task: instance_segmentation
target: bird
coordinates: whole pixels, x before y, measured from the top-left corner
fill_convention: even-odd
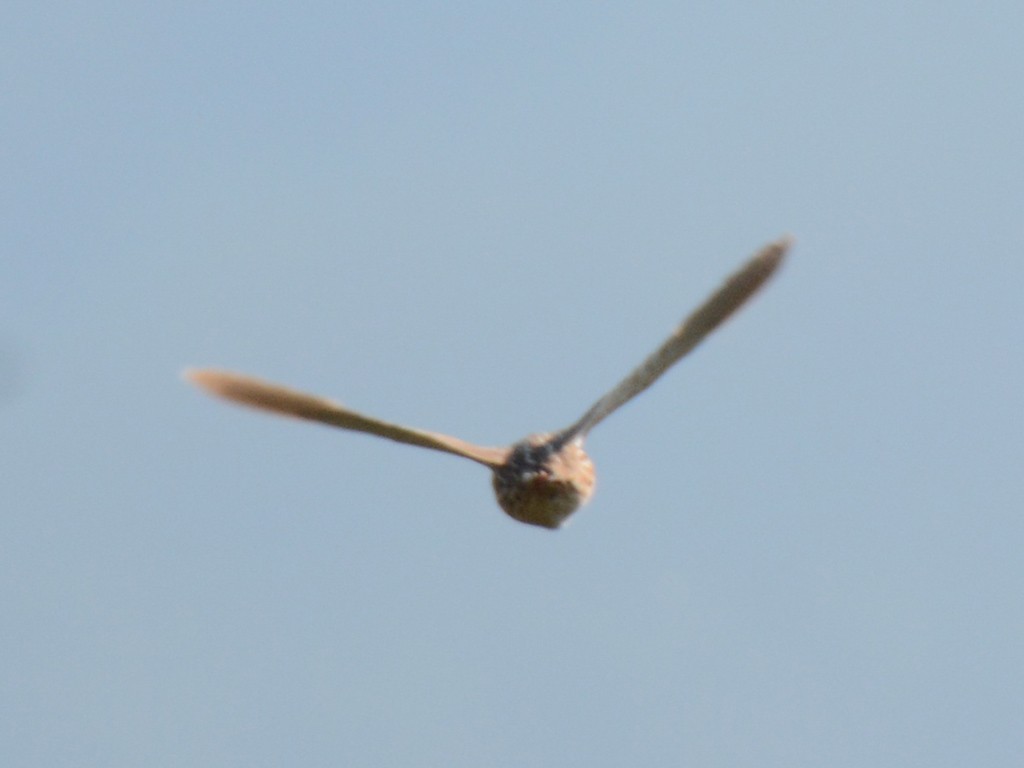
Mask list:
[[[466,458],[488,468],[492,473],[492,485],[500,508],[515,521],[548,529],[556,529],[593,496],[596,482],[595,468],[583,445],[592,428],[650,386],[744,304],[777,272],[794,240],[787,235],[761,248],[673,330],[666,340],[638,366],[596,402],[576,421],[562,430],[532,434],[508,447],[480,446],[449,435],[387,422],[355,411],[335,401],[250,376],[219,369],[185,369],[183,378],[211,394],[235,403],[283,415],[385,438],[404,444],[435,450]]]

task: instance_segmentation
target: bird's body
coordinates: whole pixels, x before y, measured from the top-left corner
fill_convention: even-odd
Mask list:
[[[598,423],[649,386],[757,292],[779,266],[791,242],[785,238],[762,249],[680,325],[653,354],[597,402],[574,424],[558,432],[534,434],[507,448],[479,446],[448,435],[398,425],[363,415],[336,402],[235,373],[206,369],[185,372],[187,378],[205,390],[232,401],[270,411],[462,456],[492,469],[492,482],[499,505],[509,516],[521,522],[547,528],[557,528],[592,495],[595,485],[595,470],[582,445],[588,433]]]
[[[587,502],[594,491],[596,480],[594,466],[583,448],[583,438],[576,438],[563,445],[559,444],[555,435],[541,433],[531,436],[512,446],[504,463],[493,469],[492,483],[499,505],[510,516],[518,521],[548,528],[557,528],[578,508]]]

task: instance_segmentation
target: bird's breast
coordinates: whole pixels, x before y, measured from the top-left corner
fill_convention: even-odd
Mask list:
[[[532,435],[514,446],[506,462],[493,471],[493,484],[499,505],[505,512],[518,521],[547,528],[557,528],[577,509],[592,496],[596,479],[593,464],[583,449],[581,440],[572,441],[555,450],[549,434]]]

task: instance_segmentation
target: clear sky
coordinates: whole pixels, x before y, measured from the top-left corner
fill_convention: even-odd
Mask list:
[[[242,3],[8,2],[0,12],[0,740],[3,766],[787,766],[1019,766],[1024,742],[1024,3],[1012,2],[722,3]],[[232,408],[204,397],[178,379],[185,365],[229,366],[330,396],[371,414],[497,446],[573,421],[754,249],[788,231],[798,243],[782,274],[755,302],[643,396],[598,427],[587,446],[600,472],[595,500],[558,533],[516,524],[497,510],[484,469],[457,458]]]

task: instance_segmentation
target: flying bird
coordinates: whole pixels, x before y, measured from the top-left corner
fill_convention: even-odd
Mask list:
[[[669,337],[633,371],[595,403],[575,422],[560,431],[533,434],[508,447],[484,447],[447,435],[383,421],[352,410],[336,402],[245,375],[214,369],[186,369],[184,377],[209,393],[254,408],[391,439],[398,442],[445,452],[466,458],[490,468],[498,504],[513,519],[527,524],[555,529],[592,496],[595,486],[595,469],[584,449],[584,442],[591,429],[649,386],[753,296],[778,269],[793,240],[787,237],[763,247],[673,331]]]

